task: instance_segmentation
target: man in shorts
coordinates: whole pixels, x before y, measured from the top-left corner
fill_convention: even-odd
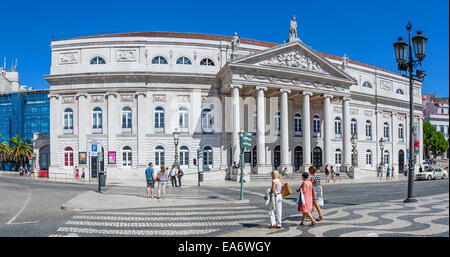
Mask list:
[[[151,199],[153,199],[154,191],[155,177],[154,173],[153,164],[151,161],[145,171],[147,184],[146,192],[147,194],[147,199],[149,199],[149,192],[151,192]]]

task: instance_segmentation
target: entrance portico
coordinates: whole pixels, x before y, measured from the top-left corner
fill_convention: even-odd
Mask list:
[[[268,173],[274,168],[267,160],[267,145],[272,144],[271,148],[274,152],[276,145],[280,145],[280,164],[276,169],[281,170],[287,167],[290,173],[294,167],[294,147],[292,143],[294,122],[291,113],[300,113],[302,117],[300,126],[302,131],[303,163],[298,171],[306,171],[312,164],[312,146],[322,145],[323,154],[323,166],[332,163],[331,141],[333,126],[331,115],[331,101],[342,101],[343,119],[343,133],[342,140],[344,161],[342,166],[348,168],[350,161],[350,150],[349,87],[356,82],[347,74],[333,65],[327,60],[305,45],[300,41],[295,41],[278,46],[247,56],[238,58],[226,64],[218,74],[222,81],[221,89],[222,93],[230,95],[233,108],[232,119],[233,129],[231,134],[233,154],[233,162],[239,163],[239,132],[243,132],[240,123],[243,113],[240,109],[240,99],[244,97],[255,97],[257,106],[256,110],[256,139],[252,147],[256,145],[257,155],[257,161],[254,172],[260,174]],[[311,103],[322,105],[321,125],[321,133],[316,137],[311,133],[312,119]],[[273,119],[275,124],[272,125],[271,113],[267,113],[266,105],[268,98],[277,100],[278,104],[279,116]],[[272,143],[268,143],[268,139],[272,139]]]

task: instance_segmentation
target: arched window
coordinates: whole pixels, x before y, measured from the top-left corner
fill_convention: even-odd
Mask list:
[[[205,108],[202,112],[202,128],[204,133],[212,133],[214,130],[214,117],[212,112],[209,108]]]
[[[161,146],[157,146],[155,149],[155,164],[156,166],[160,166],[164,165],[165,161],[165,152],[163,147]]]
[[[302,122],[301,115],[300,113],[296,113],[294,116],[294,135],[297,136],[302,136]]]
[[[74,159],[73,149],[70,147],[66,147],[64,151],[64,167],[73,167],[73,163]]]
[[[276,112],[275,115],[274,119],[275,123],[275,135],[278,136],[280,135],[280,127],[281,123],[280,116],[280,112]]]
[[[176,64],[181,64],[190,65],[192,64],[189,58],[182,56],[183,57],[179,57],[176,62]]]
[[[367,166],[371,166],[372,164],[372,152],[369,150],[367,150],[366,153],[366,164]]]
[[[396,92],[397,94],[404,95],[404,93],[402,89],[397,89]]]
[[[363,83],[363,87],[372,88],[372,86],[370,82],[366,81]]]
[[[161,107],[156,107],[155,110],[155,133],[164,133],[164,122],[165,124],[164,117],[164,109]]]
[[[335,137],[337,138],[341,138],[342,136],[341,124],[341,120],[340,117],[336,117],[335,120],[335,129],[334,127],[335,133]]]
[[[351,135],[355,135],[356,137],[357,133],[357,123],[356,119],[351,119]]]
[[[105,60],[101,57],[95,57],[90,60],[90,64],[106,64]]]
[[[64,134],[73,134],[73,113],[72,109],[68,108],[69,109],[65,109],[64,114],[64,125],[63,130],[64,128]]]
[[[319,115],[314,115],[313,118],[313,137],[320,137],[320,119]]]
[[[184,133],[188,133],[189,131],[189,122],[188,109],[184,107],[181,107],[179,110],[179,126],[180,132]]]
[[[102,110],[98,107],[97,107],[93,109],[93,116],[92,123],[93,133],[102,133]]]
[[[389,130],[389,125],[386,121],[384,124],[384,131],[383,129],[384,133],[384,139],[385,141],[389,141],[389,133],[390,135]]]
[[[205,58],[200,61],[200,65],[207,66],[215,66],[214,62],[210,59],[209,58]]]
[[[389,152],[390,151],[386,150],[384,152],[384,165],[389,165],[390,155],[389,156]]]
[[[399,140],[400,142],[404,142],[404,132],[403,125],[401,124],[399,124],[398,129],[398,134]]]
[[[336,149],[335,152],[335,163],[336,165],[340,165],[342,162],[342,154],[340,149]]]
[[[366,140],[372,140],[372,125],[371,121],[367,120],[366,123]]]
[[[212,169],[213,163],[213,152],[211,147],[209,146],[205,146],[203,150],[203,162],[204,168],[208,170]]]
[[[126,146],[122,148],[123,158],[122,160],[123,166],[127,167],[131,167],[132,165],[132,152],[131,147],[127,146]]]
[[[180,149],[180,165],[183,166],[188,166],[189,164],[189,151],[188,147],[184,146],[181,146]]]
[[[132,129],[132,112],[131,108],[127,107],[124,107],[122,110],[122,133],[130,133],[132,132],[131,127]]]
[[[163,57],[161,56],[157,56],[152,59],[152,64],[168,64],[167,60]]]

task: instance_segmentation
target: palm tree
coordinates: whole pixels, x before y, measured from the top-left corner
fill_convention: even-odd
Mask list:
[[[9,155],[10,147],[8,143],[9,142],[4,141],[0,143],[0,169],[1,167],[1,163],[3,162],[7,162],[9,159]]]
[[[30,140],[26,138],[22,138],[21,139],[19,135],[15,135],[17,136],[10,138],[10,142],[11,144],[9,152],[11,160],[15,162],[20,162],[23,166],[24,162],[24,157],[29,156],[33,153],[32,145]]]

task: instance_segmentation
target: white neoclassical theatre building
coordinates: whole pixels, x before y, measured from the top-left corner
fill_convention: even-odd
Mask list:
[[[246,150],[244,161],[248,172],[261,174],[286,167],[291,171],[303,171],[313,164],[322,169],[326,163],[347,170],[352,160],[352,135],[357,136],[357,168],[354,176],[360,170],[374,170],[381,160],[401,171],[407,163],[409,111],[409,96],[408,79],[398,74],[349,59],[319,52],[306,45],[297,37],[296,26],[291,27],[288,43],[278,44],[234,37],[188,33],[154,32],[121,33],[60,40],[51,42],[52,61],[50,74],[45,76],[50,85],[51,126],[50,131],[51,157],[50,176],[72,176],[74,166],[85,167],[90,173],[92,160],[89,154],[88,141],[92,139],[100,140],[105,154],[103,165],[110,178],[141,178],[145,167],[152,161],[156,167],[173,164],[175,153],[173,134],[176,128],[181,134],[178,146],[181,166],[185,173],[197,173],[193,160],[197,157],[197,149],[204,150],[200,168],[206,172],[205,178],[230,178],[230,167],[235,161],[239,164],[239,131],[252,132],[252,147]],[[415,102],[415,122],[419,127],[420,142],[422,145],[422,121],[421,82],[415,82],[413,91]],[[382,136],[386,142],[382,154],[378,142]],[[424,154],[419,153],[419,162]]]

